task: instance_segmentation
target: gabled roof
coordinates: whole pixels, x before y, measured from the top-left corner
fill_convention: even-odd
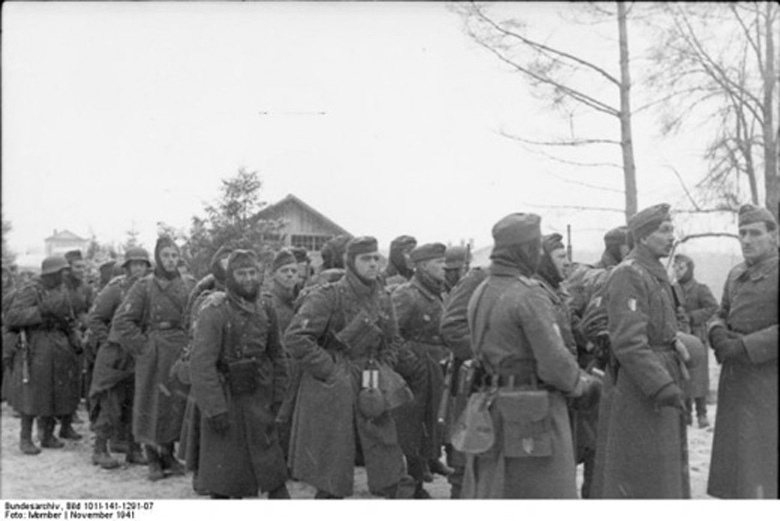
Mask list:
[[[258,212],[255,216],[256,219],[271,219],[273,215],[277,213],[284,205],[289,204],[298,205],[306,211],[314,215],[323,222],[337,231],[337,235],[347,235],[352,236],[352,234],[300,199],[293,194],[289,194],[279,201],[266,207]]]
[[[87,242],[87,239],[82,238],[73,233],[68,230],[63,230],[43,240],[46,241],[54,241],[58,240],[75,241],[82,241]]]

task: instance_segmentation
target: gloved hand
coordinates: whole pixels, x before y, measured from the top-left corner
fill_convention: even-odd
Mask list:
[[[740,337],[732,337],[724,340],[720,340],[718,344],[715,348],[715,356],[718,363],[722,364],[727,361],[749,361],[743,341]]]
[[[710,344],[715,351],[725,342],[732,339],[740,338],[740,336],[721,325],[722,326],[717,326],[711,329],[709,335]]]
[[[208,421],[210,425],[215,432],[220,435],[225,435],[228,431],[230,427],[230,421],[229,423],[228,413],[222,413],[209,418],[208,417]]]
[[[588,374],[584,374],[580,377],[582,384],[582,394],[578,397],[574,399],[574,408],[581,411],[591,410],[598,405],[601,393],[602,385],[602,379],[596,375]]]
[[[670,383],[662,388],[655,396],[654,400],[656,407],[660,408],[665,407],[673,407],[681,410],[685,410],[685,404],[682,390],[674,383]]]

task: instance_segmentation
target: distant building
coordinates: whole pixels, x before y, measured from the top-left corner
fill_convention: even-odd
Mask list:
[[[59,255],[64,255],[67,251],[76,250],[86,251],[90,240],[79,237],[68,230],[59,231],[55,229],[52,236],[44,239],[46,256]]]
[[[308,250],[315,266],[321,262],[319,252],[328,240],[338,235],[353,235],[324,215],[310,206],[294,195],[290,194],[278,202],[268,206],[256,214],[256,218],[262,220],[282,220],[285,224],[281,231],[281,240],[286,246],[303,247]]]

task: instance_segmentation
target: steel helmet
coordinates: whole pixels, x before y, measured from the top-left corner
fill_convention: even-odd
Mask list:
[[[134,247],[128,249],[125,254],[125,259],[122,265],[123,268],[127,267],[127,264],[132,261],[142,261],[146,262],[151,267],[151,262],[149,257],[149,253],[143,248],[139,247]]]
[[[62,256],[51,256],[46,258],[42,261],[41,268],[41,275],[55,274],[63,269],[70,267],[68,261]]]

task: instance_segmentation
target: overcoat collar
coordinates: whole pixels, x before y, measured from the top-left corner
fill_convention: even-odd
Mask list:
[[[648,248],[642,244],[637,244],[633,250],[627,255],[627,259],[633,259],[641,265],[651,274],[657,279],[662,282],[669,284],[668,274],[660,260],[653,256]]]

